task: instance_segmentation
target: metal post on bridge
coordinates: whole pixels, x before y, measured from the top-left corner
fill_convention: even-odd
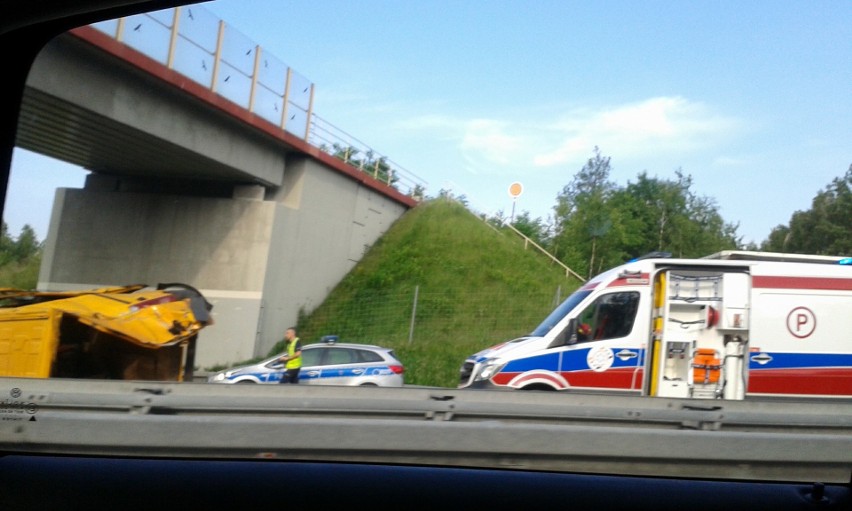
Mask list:
[[[292,78],[292,68],[288,67],[286,73],[283,101],[282,113],[280,125],[281,130],[286,130],[287,117],[289,106],[289,97],[290,89]]]
[[[215,53],[210,87],[211,92],[216,92],[219,71],[221,59],[224,38],[225,22],[221,20],[219,22],[217,40]]]
[[[310,132],[310,128],[313,108],[314,92],[314,85],[312,82],[310,85],[310,91],[308,107],[306,114],[305,134],[304,138],[307,142],[309,140]]]
[[[174,69],[174,59],[179,33],[179,23],[181,11],[181,7],[179,6],[174,8],[168,53],[166,67],[171,70]]]
[[[248,111],[254,113],[254,106],[259,75],[261,56],[262,51],[260,45],[255,45],[255,54],[249,100]]]
[[[116,27],[115,36],[116,41],[123,43],[124,29],[126,24],[125,18],[123,17],[118,19]]]

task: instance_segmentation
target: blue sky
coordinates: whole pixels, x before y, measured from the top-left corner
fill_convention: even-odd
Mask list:
[[[669,180],[678,168],[694,178],[693,192],[715,199],[726,221],[737,223],[744,241],[763,241],[775,225],[788,223],[794,211],[808,209],[813,196],[852,165],[852,2],[845,0],[817,1],[691,1],[340,0],[217,0],[204,7],[316,84],[314,112],[427,181],[427,194],[436,195],[441,188],[466,196],[472,208],[487,213],[513,210],[507,187],[516,180],[525,186],[514,208],[547,220],[559,193],[597,148],[611,159],[612,179],[621,186],[643,172]],[[5,219],[14,235],[25,222],[34,226],[40,237],[45,236],[53,191],[41,192],[46,186],[81,186],[83,172],[16,150]],[[37,202],[22,189],[46,200],[44,207],[32,208]]]

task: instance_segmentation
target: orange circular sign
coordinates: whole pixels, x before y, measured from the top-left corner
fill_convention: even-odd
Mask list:
[[[519,182],[515,182],[510,185],[510,186],[508,191],[510,196],[514,198],[520,196],[523,190],[523,185]]]

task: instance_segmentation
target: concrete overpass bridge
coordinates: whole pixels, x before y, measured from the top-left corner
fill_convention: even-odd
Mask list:
[[[197,5],[81,27],[51,42],[40,54],[29,75],[19,122],[17,146],[80,166],[90,171],[83,189],[57,189],[39,279],[39,289],[59,290],[132,283],[184,282],[201,290],[214,304],[215,325],[202,332],[195,361],[201,366],[234,362],[267,353],[302,311],[308,312],[316,306],[399,216],[415,205],[425,183],[387,159],[376,154],[313,114],[313,85]]]

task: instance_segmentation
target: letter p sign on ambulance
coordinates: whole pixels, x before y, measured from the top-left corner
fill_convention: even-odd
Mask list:
[[[805,307],[796,307],[787,315],[787,329],[792,335],[798,338],[806,338],[814,333],[816,326],[816,317],[812,311]]]

